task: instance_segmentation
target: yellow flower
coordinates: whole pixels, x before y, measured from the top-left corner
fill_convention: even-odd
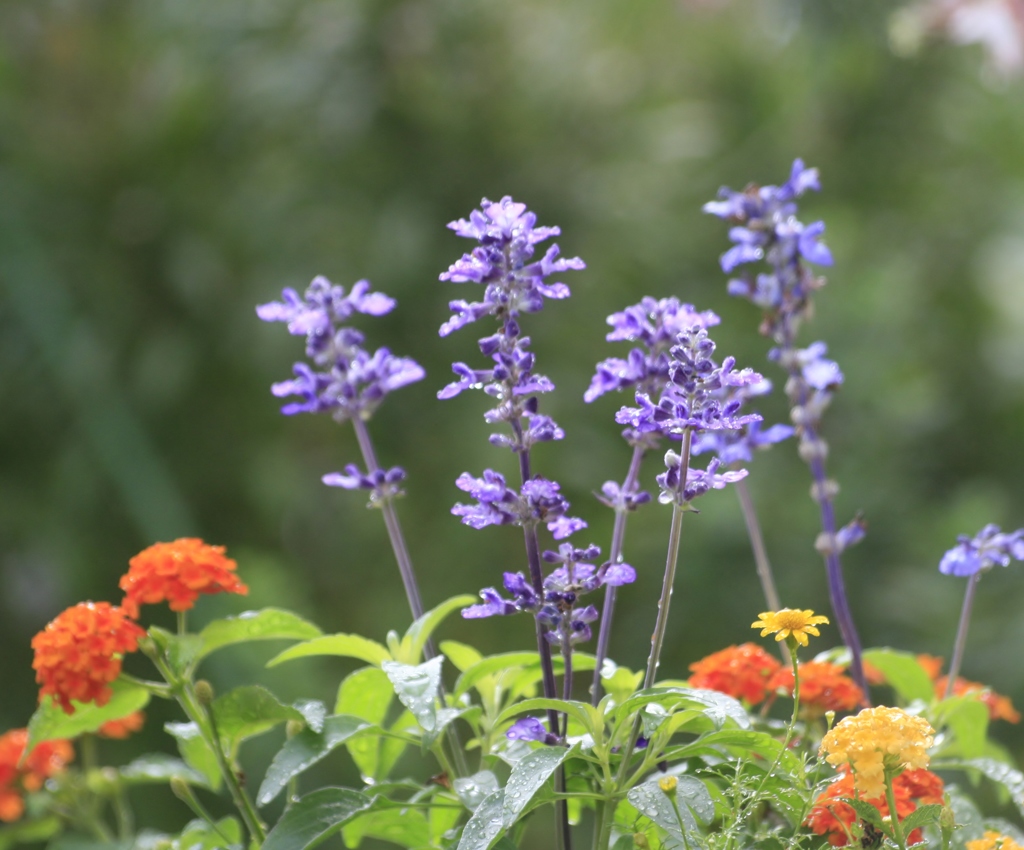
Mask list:
[[[812,610],[786,609],[775,612],[770,611],[759,614],[759,619],[752,624],[752,628],[761,628],[761,638],[776,632],[776,641],[782,641],[791,636],[800,644],[804,646],[808,645],[808,635],[818,636],[820,631],[815,627],[819,624],[828,624],[830,620],[826,616],[815,615]]]
[[[985,832],[982,838],[966,842],[966,850],[1022,850],[1021,845],[1014,841],[1011,837],[1005,836],[995,831],[990,830]]]
[[[881,706],[865,709],[855,716],[845,718],[824,736],[818,755],[825,755],[825,760],[837,768],[848,763],[854,774],[856,787],[862,796],[869,799],[881,796],[885,793],[885,775],[895,776],[909,768],[926,768],[929,762],[927,750],[933,743],[934,729],[922,718],[910,715],[900,709]]]

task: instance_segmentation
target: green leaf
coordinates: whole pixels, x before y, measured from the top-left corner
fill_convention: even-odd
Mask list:
[[[888,648],[867,649],[863,654],[864,659],[879,670],[885,677],[886,683],[892,686],[898,696],[906,703],[918,700],[928,703],[934,698],[934,683],[913,654]]]
[[[980,771],[987,778],[1005,787],[1021,815],[1024,816],[1024,773],[1007,764],[988,758],[978,758],[965,761],[962,766]]]
[[[943,809],[943,805],[931,804],[920,806],[908,815],[901,823],[905,836],[915,829],[920,828],[929,824],[938,822],[941,816]]]
[[[394,808],[368,812],[357,817],[342,827],[342,836],[346,847],[355,848],[366,837],[377,839],[408,848],[427,847],[431,844],[430,829],[426,818],[421,812],[397,806]]]
[[[447,600],[420,616],[409,628],[401,643],[401,649],[399,654],[395,656],[395,660],[408,664],[417,664],[422,656],[424,646],[438,626],[453,612],[457,609],[467,607],[477,601],[475,596],[467,595],[460,595]]]
[[[486,797],[478,806],[464,827],[457,850],[488,850],[504,833],[503,811],[504,805],[504,792],[501,788]]]
[[[602,672],[601,680],[604,691],[611,696],[616,704],[621,704],[637,690],[644,678],[644,671],[633,672],[627,668],[618,666],[606,659]]]
[[[460,672],[464,672],[482,660],[483,656],[474,647],[455,641],[448,640],[440,643],[440,649]]]
[[[337,656],[355,658],[380,667],[382,662],[391,659],[391,655],[385,647],[377,642],[361,636],[352,634],[336,634],[313,638],[283,651],[267,662],[267,667],[272,667],[290,660],[314,656]]]
[[[407,742],[399,738],[393,737],[386,737],[381,740],[379,762],[376,775],[383,778],[388,776],[391,770],[409,746]],[[389,731],[396,734],[415,734],[419,731],[415,718],[408,710],[404,710],[391,726]]]
[[[285,788],[291,779],[325,757],[332,751],[356,735],[367,730],[380,731],[362,719],[348,715],[336,715],[326,719],[322,732],[307,728],[290,738],[275,756],[258,791],[256,802],[261,806],[268,804]]]
[[[177,778],[194,785],[209,786],[206,776],[188,765],[184,761],[162,753],[150,753],[137,758],[119,770],[121,776],[128,784],[161,783]]]
[[[322,632],[317,626],[289,611],[273,608],[267,608],[257,611],[246,611],[237,616],[211,621],[199,634],[201,645],[196,659],[200,659],[219,649],[233,644],[258,640],[283,639],[306,640],[321,636]]]
[[[393,661],[383,661],[381,666],[391,682],[399,699],[414,716],[421,727],[427,731],[433,731],[437,725],[436,703],[441,679],[442,656],[438,656],[420,665],[413,666]]]
[[[540,747],[518,761],[514,766],[506,785],[502,813],[502,820],[506,829],[512,826],[526,810],[536,794],[545,784],[563,761],[575,750],[562,747]]]
[[[69,715],[49,697],[44,698],[29,721],[26,753],[30,753],[35,746],[42,742],[53,739],[74,738],[82,734],[95,731],[105,722],[121,718],[144,707],[151,696],[146,688],[120,677],[112,683],[112,696],[105,706],[99,707],[94,703],[81,703],[73,701],[74,713]]]
[[[166,660],[171,670],[180,676],[187,677],[190,669],[196,661],[202,646],[202,639],[197,635],[192,634],[178,635],[156,626],[151,626],[148,631],[149,635],[158,646]]]
[[[484,800],[500,788],[500,784],[495,774],[489,770],[482,770],[471,776],[454,778],[452,785],[453,790],[464,805],[471,811],[475,811]]]
[[[887,836],[892,837],[892,833],[890,825],[884,821],[878,808],[865,800],[856,798],[842,797],[841,800],[851,806],[857,814],[860,820],[866,821],[884,832]]]
[[[314,846],[327,838],[333,832],[369,808],[374,802],[372,798],[351,789],[328,787],[307,794],[285,811],[280,820],[268,835],[262,846],[262,850],[303,850]]]
[[[238,747],[243,740],[263,733],[281,723],[291,720],[305,721],[305,717],[297,708],[283,704],[265,686],[240,686],[215,699],[210,709],[216,722],[218,735],[232,758],[237,754]]]
[[[981,758],[988,755],[987,731],[989,723],[989,708],[979,699],[977,694],[966,694],[941,701],[935,708],[936,714],[942,724],[952,730],[954,741],[943,748],[944,753],[949,752],[967,759]]]
[[[612,717],[618,722],[653,703],[659,704],[671,709],[688,708],[696,708],[712,720],[715,726],[720,728],[731,718],[740,728],[747,729],[751,727],[751,721],[746,711],[738,701],[724,694],[709,690],[684,687],[657,687],[640,691],[612,710]]]
[[[7,825],[0,825],[0,850],[4,850],[17,845],[44,841],[58,834],[63,828],[63,822],[58,817],[48,817],[37,819],[26,819]]]
[[[164,725],[165,731],[176,739],[179,751],[187,765],[205,777],[207,786],[215,791],[219,789],[223,778],[216,755],[203,738],[198,725],[193,722],[182,723],[170,722]]]
[[[560,713],[565,713],[579,721],[584,728],[590,731],[591,716],[589,710],[589,705],[573,701],[539,698],[520,701],[510,706],[500,713],[495,721],[495,725],[499,725],[520,714],[547,710],[552,709]]]
[[[684,847],[687,842],[682,829],[689,831],[698,829],[697,819],[707,824],[714,818],[714,804],[708,791],[703,782],[691,776],[680,775],[676,777],[677,781],[674,800],[660,788],[657,781],[646,782],[631,789],[627,794],[628,801],[641,813],[667,832],[670,837]]]
[[[183,831],[180,837],[173,842],[173,850],[239,850],[242,846],[242,833],[240,823],[233,817],[225,817],[213,824],[197,819],[190,822]]]
[[[500,674],[495,677],[497,684],[507,690],[511,681],[511,674],[531,664],[539,664],[537,652],[512,652],[496,655],[488,656],[465,670],[456,682],[453,693],[456,698],[464,694],[482,680],[495,674]]]
[[[512,674],[508,688],[511,700],[521,696],[531,697],[536,691],[536,687],[543,679],[543,669],[536,657],[531,663],[524,666],[522,670]],[[576,673],[592,671],[596,664],[596,657],[580,652],[573,652],[573,669]],[[562,675],[564,668],[564,660],[559,656],[554,656],[551,661],[555,675]]]
[[[340,685],[334,713],[351,715],[361,718],[371,724],[382,726],[394,697],[394,690],[386,674],[377,667],[370,666],[354,671]],[[376,736],[360,736],[348,742],[346,746],[362,775],[376,778],[380,760],[381,739]]]

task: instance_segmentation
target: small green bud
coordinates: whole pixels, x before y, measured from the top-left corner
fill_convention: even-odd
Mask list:
[[[659,788],[669,797],[675,797],[678,783],[677,777],[673,775],[662,776],[658,781]]]
[[[194,686],[194,692],[197,699],[203,706],[209,706],[214,701],[214,690],[210,683],[206,680],[198,680]]]
[[[641,832],[637,832],[633,834],[633,840],[635,847],[640,848],[640,850],[649,850],[649,842],[645,833]]]
[[[172,776],[169,782],[170,788],[175,796],[188,803],[192,800],[192,792],[187,782],[179,776]]]
[[[302,731],[305,727],[305,723],[300,720],[289,720],[286,725],[286,737],[290,739]]]

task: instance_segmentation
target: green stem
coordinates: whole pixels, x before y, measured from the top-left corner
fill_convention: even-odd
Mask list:
[[[598,822],[595,828],[594,837],[593,850],[608,850],[611,838],[611,833],[614,821],[614,814],[617,806],[617,802],[614,798],[608,797],[600,808],[598,815]]]
[[[944,698],[949,699],[953,694],[956,680],[960,671],[966,644],[967,635],[973,604],[976,589],[981,577],[981,571],[975,573],[968,579],[951,661]]]
[[[887,769],[884,774],[886,790],[886,798],[890,814],[890,822],[894,836],[900,850],[906,850],[906,843],[902,826],[899,821],[893,787],[893,776]]]
[[[177,630],[179,636],[185,636],[187,633],[187,611],[177,611]]]

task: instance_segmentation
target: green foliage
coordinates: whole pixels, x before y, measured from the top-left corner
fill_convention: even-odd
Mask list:
[[[74,738],[82,734],[93,732],[107,721],[117,719],[144,707],[150,699],[150,693],[144,686],[122,677],[111,684],[112,694],[108,702],[101,707],[93,703],[82,704],[73,701],[74,713],[68,714],[50,698],[44,698],[30,720],[28,725],[29,735],[26,749],[29,753],[38,744],[44,741],[61,738]]]
[[[304,796],[286,810],[281,819],[271,831],[262,845],[262,850],[303,850],[316,846],[339,828],[373,805],[373,797],[345,788],[328,787],[320,789]]]

